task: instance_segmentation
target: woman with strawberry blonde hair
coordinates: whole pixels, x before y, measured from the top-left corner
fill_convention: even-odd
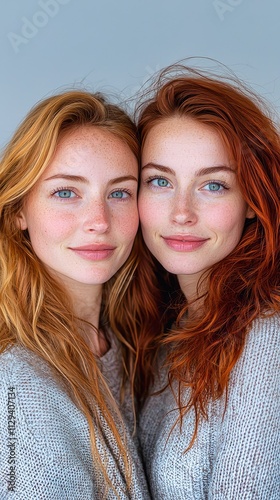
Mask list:
[[[150,499],[136,443],[132,437],[134,427],[133,406],[127,379],[133,377],[133,337],[138,333],[129,313],[131,306],[128,289],[137,261],[137,244],[132,245],[138,228],[137,191],[139,147],[135,126],[127,114],[117,106],[109,103],[99,94],[73,90],[52,96],[37,104],[26,117],[5,149],[0,166],[0,450],[0,497],[22,499]]]
[[[260,100],[239,82],[181,66],[164,70],[152,88],[152,95],[140,106],[138,124],[142,146],[142,167],[139,208],[143,236],[148,250],[142,249],[141,267],[146,273],[146,300],[149,304],[150,315],[140,330],[138,368],[143,394],[147,393],[148,384],[153,380],[140,417],[140,439],[152,496],[156,499],[222,500],[250,499],[275,500],[280,498],[280,375],[279,364],[280,326],[279,260],[280,192],[280,154],[279,131]]]

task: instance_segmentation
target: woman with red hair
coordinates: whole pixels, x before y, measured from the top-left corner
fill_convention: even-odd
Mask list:
[[[139,273],[145,275],[147,309],[139,339],[138,376],[141,394],[149,393],[140,415],[140,437],[153,499],[276,499],[280,498],[279,382],[280,306],[279,281],[279,223],[280,153],[279,132],[261,101],[239,82],[183,67],[175,67],[176,74],[164,71],[153,88],[153,96],[140,107],[138,123],[142,148],[142,179],[139,198],[139,205],[143,236],[148,250],[144,248]]]
[[[132,389],[134,351],[131,346],[138,329],[132,320],[129,287],[138,258],[136,234],[138,230],[137,192],[140,149],[135,125],[125,111],[105,98],[102,94],[72,89],[46,98],[31,109],[7,145],[0,162],[0,477],[0,499],[52,500],[135,499],[150,499],[137,443],[132,436],[134,429],[134,401]]]

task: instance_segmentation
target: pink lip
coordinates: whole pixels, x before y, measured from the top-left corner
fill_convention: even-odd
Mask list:
[[[88,245],[77,247],[70,247],[68,248],[81,257],[87,260],[97,261],[106,259],[107,258],[111,256],[114,252],[116,248],[115,246],[104,244],[90,244],[92,245]]]
[[[183,252],[193,251],[198,249],[205,244],[206,241],[208,241],[208,238],[203,238],[195,236],[189,235],[174,235],[170,236],[164,236],[163,239],[169,248],[170,248],[176,251]]]

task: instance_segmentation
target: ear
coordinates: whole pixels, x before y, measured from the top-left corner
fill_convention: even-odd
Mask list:
[[[28,229],[26,228],[28,227],[26,218],[23,212],[24,211],[21,211],[17,218],[17,222],[19,229],[24,230]]]
[[[246,214],[246,218],[248,219],[252,219],[256,217],[256,213],[255,212],[252,208],[248,206],[247,209]]]

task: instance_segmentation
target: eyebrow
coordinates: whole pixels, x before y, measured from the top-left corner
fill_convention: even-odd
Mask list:
[[[86,177],[82,176],[66,174],[61,173],[48,177],[43,181],[47,181],[55,179],[64,179],[70,181],[76,182],[80,182],[85,184],[89,184],[89,180]],[[138,182],[138,180],[135,176],[129,175],[125,175],[127,176],[120,176],[109,180],[109,185],[115,184],[121,182],[129,181],[130,180]]]
[[[226,171],[230,172],[235,173],[235,170],[228,166],[224,165],[216,165],[218,166],[214,166],[202,168],[195,172],[195,176],[197,177],[213,173],[220,171]],[[151,168],[158,170],[162,172],[171,174],[175,176],[177,174],[176,173],[172,168],[168,167],[158,164],[152,162],[147,164],[142,167],[142,170],[146,169]]]

